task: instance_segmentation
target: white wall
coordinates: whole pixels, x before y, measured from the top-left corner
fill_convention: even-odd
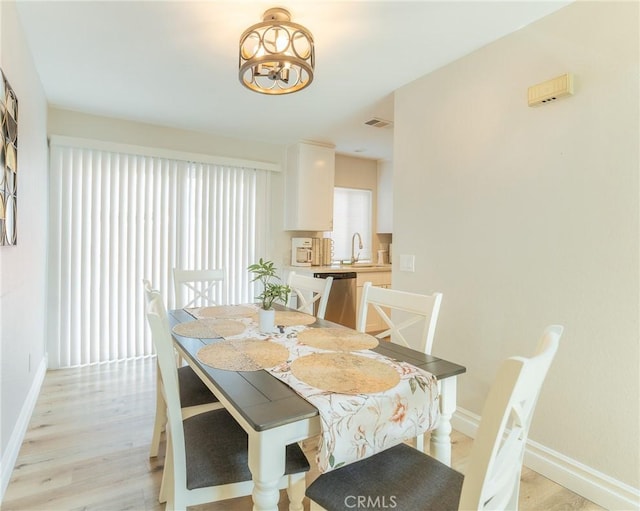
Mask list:
[[[1,65],[18,98],[18,114],[17,231],[18,241],[16,246],[0,247],[0,375],[1,399],[0,412],[1,498],[22,440],[22,433],[26,425],[46,367],[45,356],[45,297],[47,234],[47,192],[46,99],[16,15],[14,2],[2,1],[0,5],[2,25],[0,32],[2,42]]]
[[[543,328],[550,323],[562,323],[566,329],[542,394],[529,438],[637,489],[640,478],[639,303],[639,169],[638,2],[578,2],[402,88],[396,92],[394,146],[394,253],[416,255],[416,273],[393,272],[394,287],[416,291],[440,290],[444,295],[433,353],[467,366],[468,372],[459,379],[459,405],[478,415],[500,361],[509,355],[531,353]],[[575,74],[575,95],[537,108],[527,107],[527,87],[568,72]]]
[[[284,150],[282,146],[245,140],[239,140],[218,135],[172,128],[87,114],[51,107],[48,116],[48,134],[69,136],[156,148],[163,148],[172,150],[243,159],[279,163],[284,161]]]

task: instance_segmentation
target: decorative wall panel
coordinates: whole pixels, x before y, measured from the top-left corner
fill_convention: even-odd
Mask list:
[[[14,92],[2,71],[0,71],[0,131],[1,135],[0,140],[0,245],[14,245],[18,242],[16,229],[17,223],[17,138],[18,101]]]

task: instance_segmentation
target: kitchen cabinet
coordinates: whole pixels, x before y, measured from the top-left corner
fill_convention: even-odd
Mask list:
[[[333,227],[333,201],[335,170],[335,153],[334,148],[329,146],[305,142],[296,144],[287,148],[287,161],[285,173],[285,230],[310,231],[331,231]]]
[[[370,281],[373,286],[388,288],[391,288],[391,272],[358,273],[356,279],[356,299],[358,315],[362,297],[362,289],[365,282]],[[374,306],[369,305],[366,324],[365,331],[369,333],[374,332],[379,332],[387,329],[387,325],[373,307]]]
[[[377,214],[376,233],[393,233],[393,167],[392,162],[380,160],[377,166]]]

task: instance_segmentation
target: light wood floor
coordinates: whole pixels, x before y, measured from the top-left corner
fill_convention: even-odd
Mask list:
[[[155,359],[143,360],[48,372],[7,490],[2,505],[3,511],[132,510],[164,510],[157,500],[164,457],[149,459],[148,452],[155,407]],[[601,508],[526,468],[522,475],[520,510],[597,510]],[[454,431],[453,466],[463,472],[472,440]],[[231,511],[250,510],[252,506],[250,497],[191,508],[200,511]],[[279,510],[287,510],[286,494],[282,491]],[[317,473],[311,472],[308,479],[313,479]]]

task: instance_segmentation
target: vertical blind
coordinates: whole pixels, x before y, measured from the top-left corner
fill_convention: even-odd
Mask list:
[[[370,190],[336,187],[334,191],[334,220],[332,236],[334,243],[334,259],[339,260],[347,260],[351,258],[353,236],[357,231],[361,236],[363,244],[363,249],[359,250],[358,241],[355,242],[355,254],[361,260],[371,260],[372,254],[371,250],[372,238],[372,198]]]
[[[269,171],[108,151],[92,148],[70,147],[52,142],[50,150],[50,173],[49,367],[67,367],[148,356],[154,353],[144,313],[145,303],[141,281],[146,278],[161,291],[169,309],[174,306],[172,271],[173,267],[188,268],[226,268],[227,278],[217,297],[218,303],[244,303],[252,301],[255,293],[246,267],[264,253],[267,226],[264,212],[269,210]]]

